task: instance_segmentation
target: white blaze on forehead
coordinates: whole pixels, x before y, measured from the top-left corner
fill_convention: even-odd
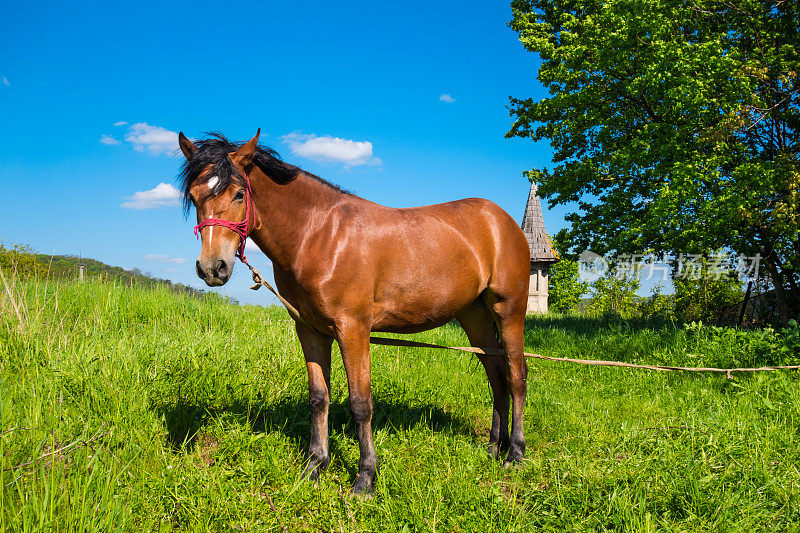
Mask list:
[[[219,180],[218,176],[213,176],[208,180],[207,185],[209,189],[213,189],[218,182]]]

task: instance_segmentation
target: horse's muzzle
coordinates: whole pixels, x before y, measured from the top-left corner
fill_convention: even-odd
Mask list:
[[[228,280],[232,272],[232,264],[222,259],[206,261],[197,260],[196,265],[197,276],[204,281],[209,286],[220,286],[225,284]]]

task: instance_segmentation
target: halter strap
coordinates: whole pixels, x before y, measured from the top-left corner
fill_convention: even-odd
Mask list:
[[[240,237],[240,243],[236,255],[241,261],[249,266],[245,254],[245,246],[249,230],[250,212],[253,208],[252,203],[252,193],[249,176],[242,168],[234,163],[233,159],[229,153],[228,157],[234,167],[244,176],[246,184],[245,192],[246,200],[246,213],[244,221],[238,222],[232,222],[227,220],[214,218],[208,218],[201,221],[198,225],[194,227],[194,233],[199,240],[200,232],[204,227],[216,225],[225,227],[237,233]]]

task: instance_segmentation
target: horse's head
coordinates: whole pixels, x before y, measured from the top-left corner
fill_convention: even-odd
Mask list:
[[[249,182],[246,174],[252,166],[252,159],[258,143],[260,129],[255,137],[235,151],[212,158],[203,157],[197,147],[181,132],[179,136],[179,145],[186,158],[185,168],[194,167],[197,176],[186,190],[186,197],[196,209],[199,233],[202,243],[202,249],[196,263],[197,274],[209,286],[220,286],[226,283],[232,274],[237,253],[244,256],[244,242],[251,223]]]

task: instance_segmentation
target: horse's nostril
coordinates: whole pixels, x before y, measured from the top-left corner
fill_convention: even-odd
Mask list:
[[[217,264],[217,273],[219,277],[224,277],[224,276],[228,275],[228,266],[225,260],[219,260]]]
[[[205,280],[206,276],[205,271],[202,269],[201,264],[199,260],[197,260],[196,263],[196,268],[197,274],[199,278]]]

